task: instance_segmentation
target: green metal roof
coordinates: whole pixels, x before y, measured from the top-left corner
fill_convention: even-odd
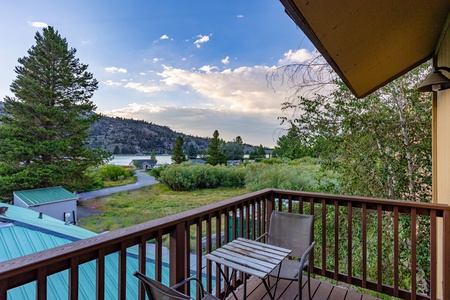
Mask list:
[[[56,202],[72,200],[76,200],[78,198],[74,194],[59,185],[58,187],[43,188],[39,189],[18,191],[14,192],[13,194],[20,199],[29,206],[33,206]]]
[[[38,252],[86,238],[96,236],[97,234],[74,225],[65,225],[64,222],[45,215],[42,219],[38,219],[39,213],[28,209],[2,203],[0,205],[8,207],[5,215],[0,215],[0,261],[5,261],[14,258]],[[92,261],[79,266],[79,299],[95,299],[95,286],[96,262]],[[105,299],[116,299],[118,283],[118,254],[114,253],[105,257]],[[64,271],[48,277],[47,299],[67,299],[68,293],[68,271]],[[132,275],[138,269],[137,248],[132,246],[127,252],[127,299],[137,299],[138,284],[137,278]],[[8,291],[8,299],[36,299],[36,283],[33,282]],[[147,268],[146,272],[149,276],[154,278],[155,265],[153,253],[147,253]],[[163,282],[168,285],[169,273],[168,262],[163,262]]]

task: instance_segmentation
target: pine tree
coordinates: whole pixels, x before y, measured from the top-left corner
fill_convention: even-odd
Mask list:
[[[5,114],[0,120],[0,196],[5,200],[11,200],[13,191],[25,189],[38,188],[60,185],[72,190],[82,189],[85,180],[84,173],[88,167],[101,164],[109,155],[98,149],[88,149],[86,140],[89,135],[89,128],[100,116],[94,113],[96,107],[90,100],[98,84],[91,73],[87,72],[88,65],[81,64],[75,56],[76,49],[68,47],[68,43],[51,26],[44,29],[42,34],[37,32],[35,38],[36,44],[28,50],[28,55],[18,60],[20,65],[15,68],[17,76],[9,88],[15,97],[6,96],[4,108]]]
[[[211,140],[209,145],[207,163],[212,165],[225,164],[226,162],[226,158],[224,154],[223,154],[221,150],[221,146],[223,142],[219,137],[219,133],[216,129],[213,134],[213,138]]]
[[[172,160],[175,164],[179,164],[185,161],[186,161],[186,157],[184,153],[183,152],[183,145],[184,141],[182,137],[180,136],[179,135],[176,139],[175,145],[171,156]]]

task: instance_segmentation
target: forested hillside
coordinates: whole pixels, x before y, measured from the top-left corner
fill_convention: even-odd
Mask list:
[[[128,119],[104,116],[90,127],[92,134],[89,140],[91,147],[99,147],[114,154],[134,154],[149,153],[154,150],[156,154],[161,154],[170,153],[174,146],[176,138],[181,135],[184,141],[184,147],[188,147],[191,144],[200,151],[208,149],[209,142],[209,138],[204,138],[187,135],[173,131],[169,127],[157,125],[149,122],[138,120]]]

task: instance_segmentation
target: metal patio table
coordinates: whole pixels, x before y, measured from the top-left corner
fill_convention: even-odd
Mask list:
[[[206,255],[205,258],[218,264],[232,269],[230,276],[226,275],[223,269],[219,265],[219,269],[227,284],[226,296],[231,286],[231,280],[237,271],[247,274],[259,277],[262,281],[271,299],[274,299],[278,279],[275,285],[274,296],[271,292],[266,280],[269,274],[273,270],[293,251],[291,250],[243,238],[239,238],[227,244]],[[244,299],[246,299],[246,280],[244,275]],[[237,300],[237,296],[231,288],[232,293]]]

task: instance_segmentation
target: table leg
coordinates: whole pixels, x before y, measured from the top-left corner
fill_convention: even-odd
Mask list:
[[[236,271],[233,269],[229,278],[228,277],[222,269],[223,268],[219,265],[218,265],[220,273],[221,273],[224,278],[224,279],[227,284],[227,288],[225,293],[224,298],[225,299],[227,295],[229,290],[231,290],[232,293],[236,300],[238,300],[238,299],[234,291],[231,287],[231,279],[233,278],[233,274],[236,274]],[[220,287],[220,282],[219,284],[219,289]]]

